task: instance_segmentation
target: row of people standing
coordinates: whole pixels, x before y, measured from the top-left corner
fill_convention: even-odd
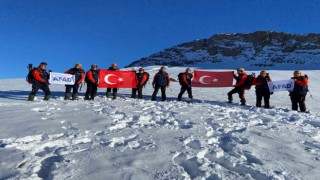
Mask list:
[[[74,67],[64,72],[66,74],[70,74],[74,75],[75,79],[75,83],[72,85],[66,85],[65,91],[64,100],[76,100],[78,97],[78,92],[81,85],[84,79],[87,85],[87,90],[85,94],[85,100],[93,100],[97,92],[98,86],[99,70],[97,64],[92,64],[90,70],[86,73],[82,68],[82,64],[77,63]],[[28,76],[28,82],[32,85],[32,89],[28,97],[28,101],[33,101],[37,92],[41,89],[45,93],[44,100],[49,100],[51,93],[49,86],[49,74],[46,70],[47,66],[47,62],[41,62],[38,67],[32,69]],[[113,88],[113,99],[115,99],[117,95],[117,88]],[[112,64],[109,70],[117,70],[117,64]],[[109,97],[111,92],[112,88],[107,88],[106,96]],[[72,95],[71,93],[72,90]]]
[[[305,102],[308,91],[308,75],[302,75],[301,70],[297,70],[293,72],[293,77],[290,79],[293,79],[295,84],[293,90],[288,92],[289,94],[292,106],[292,110],[297,111],[299,106],[301,112],[306,112],[306,106]],[[264,101],[264,108],[270,109],[270,95],[272,94],[269,89],[268,82],[272,81],[269,75],[266,71],[261,71],[259,75],[253,81],[253,85],[255,85],[256,93],[256,106],[261,108],[262,104],[262,98]],[[232,103],[233,100],[232,95],[238,92],[240,100],[242,106],[246,104],[245,93],[245,84],[247,76],[243,68],[237,68],[237,74],[239,75],[233,74],[236,81],[235,87],[228,93],[228,103]]]
[[[75,85],[66,85],[65,95],[64,99],[67,100],[71,99],[76,101],[78,94],[78,90],[81,83],[85,80],[87,87],[84,99],[87,100],[94,100],[97,92],[98,86],[99,70],[97,64],[92,64],[90,70],[85,74],[81,64],[77,64],[72,68],[64,73],[75,75]],[[294,89],[289,94],[292,104],[292,110],[298,110],[298,106],[301,112],[305,112],[306,108],[305,101],[308,90],[308,76],[301,76],[301,71],[294,71],[292,79],[294,79],[295,83]],[[44,100],[49,100],[51,94],[48,81],[49,75],[46,71],[47,63],[43,62],[31,71],[32,78],[32,90],[28,98],[28,101],[33,101],[35,96],[39,89],[43,90],[45,94]],[[266,71],[261,71],[258,77],[253,80],[253,83],[256,87],[256,107],[262,107],[262,98],[264,101],[264,108],[270,108],[270,96],[271,94],[267,83],[272,81],[269,75]],[[152,84],[154,91],[150,100],[155,101],[159,90],[161,90],[161,97],[162,101],[166,101],[166,90],[170,85],[170,76],[166,71],[166,67],[163,66],[155,75],[153,79]],[[245,87],[244,85],[248,77],[243,68],[238,68],[237,72],[234,76],[236,83],[231,91],[227,93],[229,103],[233,103],[233,94],[238,93],[240,99],[241,105],[246,105],[245,92]],[[193,98],[192,91],[192,80],[193,76],[190,68],[187,68],[185,72],[178,75],[179,82],[181,86],[177,99],[180,101],[183,95],[187,91],[188,93],[188,97],[192,99]],[[138,98],[143,99],[142,90],[149,78],[149,74],[145,72],[143,68],[139,68],[139,70],[136,74],[137,80],[137,87],[132,89],[131,97],[136,98],[138,92]],[[106,95],[108,99],[111,95],[112,90],[112,98],[117,99],[117,88],[107,88]],[[117,64],[112,64],[109,68],[109,70],[118,70]],[[72,95],[70,94],[72,89]]]

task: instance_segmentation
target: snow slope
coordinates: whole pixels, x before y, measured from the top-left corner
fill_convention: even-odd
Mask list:
[[[319,71],[304,71],[310,78],[310,88],[313,98],[307,97],[307,108],[312,112],[307,114],[290,111],[290,101],[287,92],[275,93],[271,98],[272,109],[263,109],[252,106],[242,106],[226,103],[226,94],[231,88],[193,88],[195,100],[176,102],[176,97],[179,91],[179,84],[172,82],[171,89],[167,90],[168,100],[164,102],[153,102],[149,100],[153,89],[149,84],[144,91],[145,100],[130,99],[130,89],[119,89],[120,97],[113,101],[104,97],[105,89],[100,89],[99,94],[95,101],[83,101],[84,87],[79,101],[64,101],[62,97],[64,93],[64,86],[52,85],[53,97],[49,102],[42,101],[43,94],[39,93],[35,102],[25,101],[31,87],[21,79],[0,80],[0,179],[157,179],[319,179],[320,169],[320,123],[319,104],[320,96],[314,92],[319,90]],[[270,71],[270,75],[273,80],[279,80],[291,77],[292,71]],[[248,104],[255,105],[254,89],[246,92]],[[173,78],[185,68],[169,68],[168,71]],[[147,67],[152,76],[157,71],[158,67]],[[239,101],[238,96],[234,96],[235,101]]]

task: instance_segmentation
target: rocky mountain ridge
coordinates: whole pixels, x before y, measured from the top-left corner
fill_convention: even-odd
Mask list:
[[[184,43],[164,50],[156,53],[149,56],[133,62],[126,67],[157,65],[178,66],[192,66],[206,68],[232,68],[240,66],[252,69],[315,69],[319,68],[320,60],[320,34],[311,33],[306,35],[281,33],[269,31],[257,31],[257,32],[246,34],[241,33],[227,34],[218,34],[206,39],[202,39]]]

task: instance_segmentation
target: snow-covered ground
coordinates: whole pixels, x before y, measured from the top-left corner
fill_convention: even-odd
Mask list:
[[[39,93],[35,102],[25,101],[31,88],[23,79],[0,80],[0,179],[159,179],[320,179],[320,118],[319,71],[302,71],[309,75],[311,98],[308,94],[307,103],[307,108],[311,113],[299,113],[290,110],[290,100],[287,92],[276,93],[270,97],[272,109],[257,108],[253,106],[242,106],[226,103],[227,98],[226,93],[232,88],[193,88],[195,100],[191,102],[184,96],[184,101],[177,103],[176,98],[179,91],[178,83],[171,83],[171,88],[166,90],[168,98],[166,102],[154,102],[149,100],[153,90],[150,84],[144,90],[145,100],[130,99],[130,89],[120,89],[118,99],[112,100],[104,98],[105,89],[100,89],[98,96],[95,101],[83,101],[84,87],[78,101],[63,101],[64,86],[52,85],[53,97],[49,102],[42,101],[43,93]],[[270,75],[273,80],[289,79],[292,75],[292,71],[270,71]],[[248,105],[255,105],[254,88],[246,92]],[[178,73],[186,68],[169,68],[168,71],[172,77],[177,78]],[[159,67],[149,67],[148,70],[152,77]],[[240,100],[234,95],[235,102]]]

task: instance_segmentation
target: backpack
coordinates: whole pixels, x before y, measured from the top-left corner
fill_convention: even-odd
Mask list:
[[[178,80],[180,85],[183,85],[182,75],[185,73],[179,73],[178,76]]]
[[[253,84],[253,80],[255,79],[255,73],[251,73],[253,74],[247,75],[247,77],[243,85],[244,89],[249,90]]]
[[[144,86],[147,84],[147,83],[149,79],[150,75],[148,72],[145,72],[142,74],[147,76],[147,77],[146,81],[141,85]]]
[[[30,70],[29,68],[29,71],[26,77],[26,81],[30,84],[32,84],[34,80],[34,78],[32,74],[32,71],[36,69],[36,67],[32,68],[32,66]]]

